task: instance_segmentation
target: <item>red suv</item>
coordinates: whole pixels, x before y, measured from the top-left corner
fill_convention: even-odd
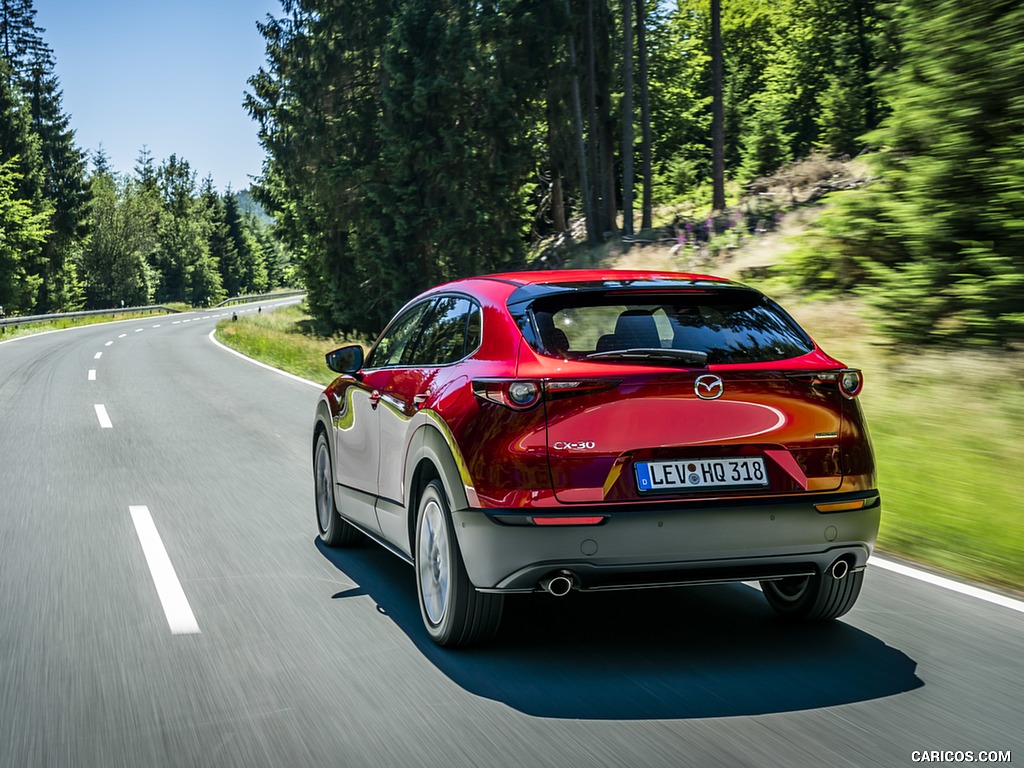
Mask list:
[[[592,591],[758,580],[771,607],[790,620],[829,620],[846,613],[858,597],[881,517],[872,450],[858,400],[863,376],[829,356],[772,300],[745,285],[709,276],[663,272],[557,271],[499,274],[460,280],[429,290],[404,306],[365,355],[360,346],[345,346],[326,355],[328,367],[341,375],[319,397],[313,433],[313,463],[319,536],[329,546],[349,546],[368,536],[414,566],[421,614],[430,637],[444,647],[484,641],[497,630],[506,593]]]

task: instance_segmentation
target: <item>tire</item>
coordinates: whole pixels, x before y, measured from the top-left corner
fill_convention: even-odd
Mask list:
[[[327,436],[324,431],[319,431],[314,452],[313,465],[315,500],[318,532],[320,540],[329,547],[350,547],[362,541],[362,535],[354,526],[342,519],[337,510],[334,484],[333,461]]]
[[[504,596],[478,592],[470,581],[463,560],[443,487],[436,478],[425,487],[418,501],[415,540],[415,566],[418,600],[423,621],[431,640],[440,646],[452,648],[480,643],[493,637],[500,625]]]
[[[817,622],[833,620],[847,613],[854,605],[862,588],[864,571],[848,573],[843,579],[836,579],[828,572],[812,576],[786,578],[776,581],[760,581],[763,593],[768,603],[779,615],[788,620],[806,622]]]

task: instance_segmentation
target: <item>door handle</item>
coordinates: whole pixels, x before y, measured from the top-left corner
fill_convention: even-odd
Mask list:
[[[381,393],[377,390],[373,390],[369,397],[371,407],[375,410],[378,406],[381,398]]]
[[[414,404],[418,407],[422,407],[422,406],[430,396],[432,394],[428,389],[427,391],[414,395],[413,400]]]

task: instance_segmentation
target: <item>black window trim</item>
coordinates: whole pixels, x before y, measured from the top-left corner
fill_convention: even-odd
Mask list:
[[[367,371],[421,368],[442,368],[458,364],[469,358],[479,350],[482,345],[485,319],[481,302],[474,296],[468,293],[460,291],[446,291],[439,293],[431,294],[409,303],[396,314],[377,338],[367,355],[367,360],[371,360],[376,351],[378,345],[399,319],[422,304],[433,304],[442,299],[455,297],[467,299],[480,316],[480,330],[478,342],[472,350],[465,351],[465,342],[463,356],[457,360],[442,364],[420,365],[408,365],[398,364],[367,367]],[[431,310],[429,305],[417,325],[422,325],[424,319]],[[464,338],[468,336],[468,322],[469,314],[467,314],[467,323],[464,329]],[[419,343],[420,339],[416,338],[415,344]],[[421,336],[423,330],[418,328]]]

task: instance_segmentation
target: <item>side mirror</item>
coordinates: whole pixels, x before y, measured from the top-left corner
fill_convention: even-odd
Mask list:
[[[327,367],[336,373],[354,375],[361,369],[365,358],[361,345],[349,345],[333,350],[325,355]]]

